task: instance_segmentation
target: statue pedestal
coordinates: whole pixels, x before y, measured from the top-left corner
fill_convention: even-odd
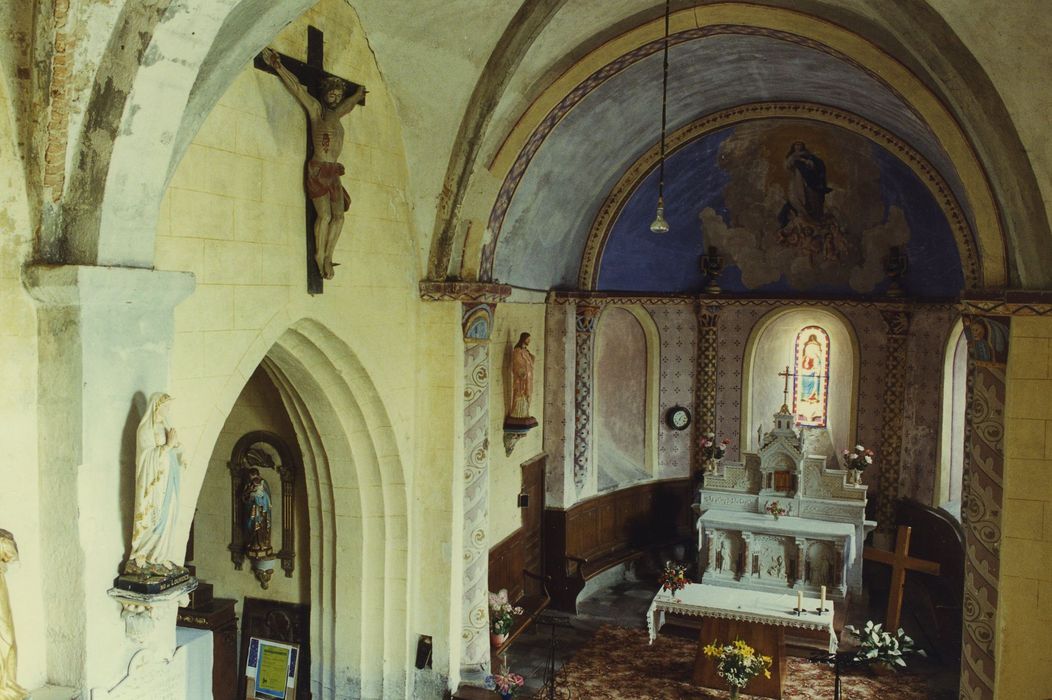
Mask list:
[[[108,594],[122,605],[121,616],[125,623],[125,631],[128,637],[140,647],[151,648],[164,658],[170,658],[175,648],[175,638],[176,616],[178,608],[189,604],[189,594],[198,587],[198,580],[183,570],[185,577],[182,583],[170,587],[159,593],[142,593],[122,587],[115,587],[109,590]],[[129,578],[141,578],[136,576],[121,576],[115,581],[130,585]]]

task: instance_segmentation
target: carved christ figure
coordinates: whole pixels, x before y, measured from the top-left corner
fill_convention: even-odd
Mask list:
[[[516,418],[530,418],[530,407],[532,390],[535,356],[529,351],[530,333],[522,332],[519,339],[512,352],[511,365],[512,381],[512,404],[509,416]]]
[[[345,172],[344,166],[337,160],[343,148],[344,130],[340,120],[362,102],[367,91],[361,86],[351,96],[346,95],[346,85],[343,80],[332,76],[321,81],[323,103],[315,99],[289,70],[282,64],[279,54],[266,47],[262,52],[263,60],[275,70],[283,85],[301,104],[308,114],[313,150],[311,158],[306,165],[306,191],[316,211],[314,232],[316,248],[315,261],[321,276],[330,280],[334,275],[332,256],[343,226],[345,215],[351,204],[350,196],[339,179]]]

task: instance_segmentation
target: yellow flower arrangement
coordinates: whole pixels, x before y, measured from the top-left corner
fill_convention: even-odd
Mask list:
[[[731,687],[732,697],[736,697],[738,692],[753,678],[762,673],[766,679],[771,677],[770,669],[772,662],[771,657],[757,653],[755,649],[742,640],[738,639],[729,644],[719,645],[715,639],[712,644],[705,645],[703,649],[704,655],[717,660],[717,674],[725,679]]]

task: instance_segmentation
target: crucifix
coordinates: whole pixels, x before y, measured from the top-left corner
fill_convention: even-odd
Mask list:
[[[940,575],[940,567],[939,563],[908,556],[909,545],[912,531],[910,526],[898,526],[895,548],[893,552],[866,546],[863,552],[864,559],[892,566],[891,580],[884,629],[893,634],[899,627],[906,572],[910,570],[936,575]]]
[[[788,381],[791,376],[796,377],[795,373],[790,373],[788,365],[783,372],[777,375],[784,378],[783,403],[781,410],[782,413],[789,413],[788,404]]]
[[[307,112],[308,120],[305,189],[311,204],[306,207],[307,225],[306,243],[308,292],[315,295],[323,292],[323,280],[334,277],[332,255],[343,226],[345,213],[350,208],[351,198],[339,180],[345,169],[338,161],[343,146],[344,130],[340,120],[355,107],[365,103],[365,88],[323,70],[324,33],[312,26],[308,26],[307,62],[305,63],[266,48],[255,58],[254,67],[277,75],[286,89],[298,100]]]

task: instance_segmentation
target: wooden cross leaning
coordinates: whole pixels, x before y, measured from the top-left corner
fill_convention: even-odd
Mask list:
[[[884,629],[893,634],[899,628],[906,572],[910,570],[935,575],[940,575],[940,567],[939,563],[908,556],[908,552],[912,531],[910,526],[899,526],[894,551],[888,551],[868,546],[864,548],[863,555],[864,559],[892,566],[891,580]]]

